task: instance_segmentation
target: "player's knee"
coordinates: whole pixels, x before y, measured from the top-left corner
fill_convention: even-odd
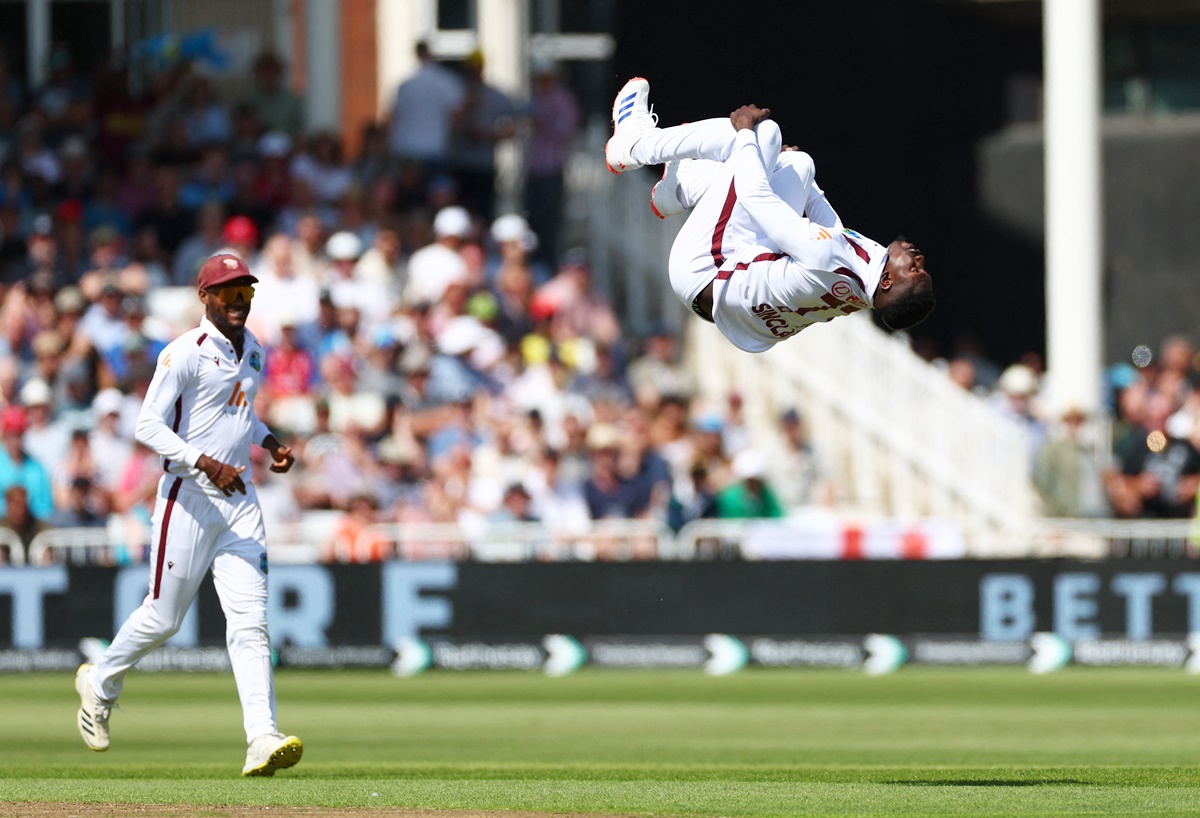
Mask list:
[[[788,151],[780,155],[780,162],[786,164],[792,172],[800,179],[806,182],[815,178],[815,163],[810,155],[802,151]]]

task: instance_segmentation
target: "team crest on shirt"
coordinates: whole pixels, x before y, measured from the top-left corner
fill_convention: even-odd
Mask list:
[[[268,559],[267,553],[264,551],[260,557],[260,568],[263,573],[266,574],[269,572]]]
[[[262,363],[260,352],[257,349],[251,352],[249,359],[249,365],[256,371],[261,371]]]

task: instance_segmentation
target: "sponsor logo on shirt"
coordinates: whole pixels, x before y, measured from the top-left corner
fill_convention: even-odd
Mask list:
[[[779,309],[769,304],[759,304],[751,307],[751,312],[757,316],[763,322],[765,327],[773,336],[782,339],[795,335],[799,330],[790,326],[788,322],[780,313]]]

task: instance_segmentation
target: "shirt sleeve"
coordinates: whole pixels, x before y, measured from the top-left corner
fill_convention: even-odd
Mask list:
[[[803,263],[811,254],[814,243],[810,237],[810,221],[796,213],[794,209],[779,197],[771,187],[762,160],[753,130],[743,129],[736,133],[732,158],[734,173],[734,183],[738,200],[766,237],[786,254]]]
[[[191,468],[195,468],[201,452],[178,435],[168,420],[173,415],[186,387],[195,374],[196,355],[180,344],[172,343],[160,353],[155,372],[138,417],[135,434],[137,440],[165,459],[182,462]]]
[[[842,221],[828,200],[824,192],[814,181],[811,187],[809,196],[805,208],[805,216],[811,222],[818,225],[836,230],[841,230],[843,226]]]
[[[252,441],[263,448],[267,437],[273,434],[269,427],[252,411],[251,414],[251,421]]]

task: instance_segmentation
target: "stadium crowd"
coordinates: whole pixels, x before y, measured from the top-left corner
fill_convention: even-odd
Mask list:
[[[763,479],[770,462],[749,448],[737,397],[724,406],[699,406],[672,333],[661,327],[630,345],[614,312],[594,285],[586,251],[557,248],[563,165],[579,122],[579,107],[551,64],[536,65],[533,99],[521,105],[482,83],[482,54],[468,56],[461,74],[437,63],[419,46],[420,69],[397,89],[394,111],[364,131],[359,155],[345,158],[336,133],[304,134],[299,100],[282,84],[283,65],[268,53],[255,62],[255,85],[243,100],[225,101],[210,80],[184,63],[165,67],[141,95],[132,94],[125,64],[113,60],[91,80],[72,72],[70,54],[58,46],[47,86],[24,90],[0,62],[0,520],[26,544],[45,527],[105,527],[114,543],[145,544],[161,462],[132,438],[136,418],[160,350],[201,316],[194,277],[202,261],[217,251],[242,255],[259,280],[247,326],[269,349],[256,411],[298,453],[298,467],[283,479],[256,463],[255,480],[270,532],[312,510],[341,512],[324,551],[329,559],[364,560],[382,556],[359,531],[375,522],[541,521],[551,530],[572,532],[603,518],[654,518],[677,527],[698,516],[777,516],[829,493],[795,412],[787,414],[786,489],[773,490]],[[520,126],[528,131],[529,214],[493,214],[494,143],[514,136]]]
[[[751,448],[738,395],[720,406],[698,403],[675,336],[659,327],[632,344],[592,278],[586,251],[560,247],[563,168],[580,120],[579,107],[551,64],[536,64],[533,98],[519,103],[484,83],[483,55],[470,54],[459,73],[438,63],[419,45],[420,68],[397,89],[393,110],[363,131],[358,155],[346,157],[338,133],[304,133],[301,101],[285,86],[283,64],[269,53],[256,60],[253,87],[238,101],[225,100],[211,80],[184,62],[164,66],[140,94],[132,91],[127,64],[114,58],[90,79],[73,70],[70,52],[58,46],[45,87],[24,89],[0,56],[0,523],[26,544],[45,527],[106,527],[113,542],[146,543],[161,463],[133,439],[134,424],[160,350],[201,316],[194,275],[213,252],[239,253],[259,279],[248,326],[270,349],[256,411],[298,454],[298,468],[283,479],[256,463],[256,482],[271,531],[314,510],[340,513],[323,552],[328,559],[369,560],[385,555],[359,532],[373,523],[539,521],[553,531],[576,532],[604,518],[651,518],[677,528],[697,517],[763,517],[838,500],[837,480],[818,462],[795,410],[779,418],[783,445],[763,454]],[[1082,411],[1047,418],[1036,398],[1040,366],[1035,356],[1002,372],[967,349],[945,361],[947,374],[965,388],[983,392],[1032,430],[1031,471],[1048,516],[1189,516],[1200,475],[1200,386],[1189,341],[1170,338],[1152,366],[1113,368],[1114,464],[1104,469],[1082,434]],[[524,214],[495,214],[495,145],[525,132],[527,181]]]

